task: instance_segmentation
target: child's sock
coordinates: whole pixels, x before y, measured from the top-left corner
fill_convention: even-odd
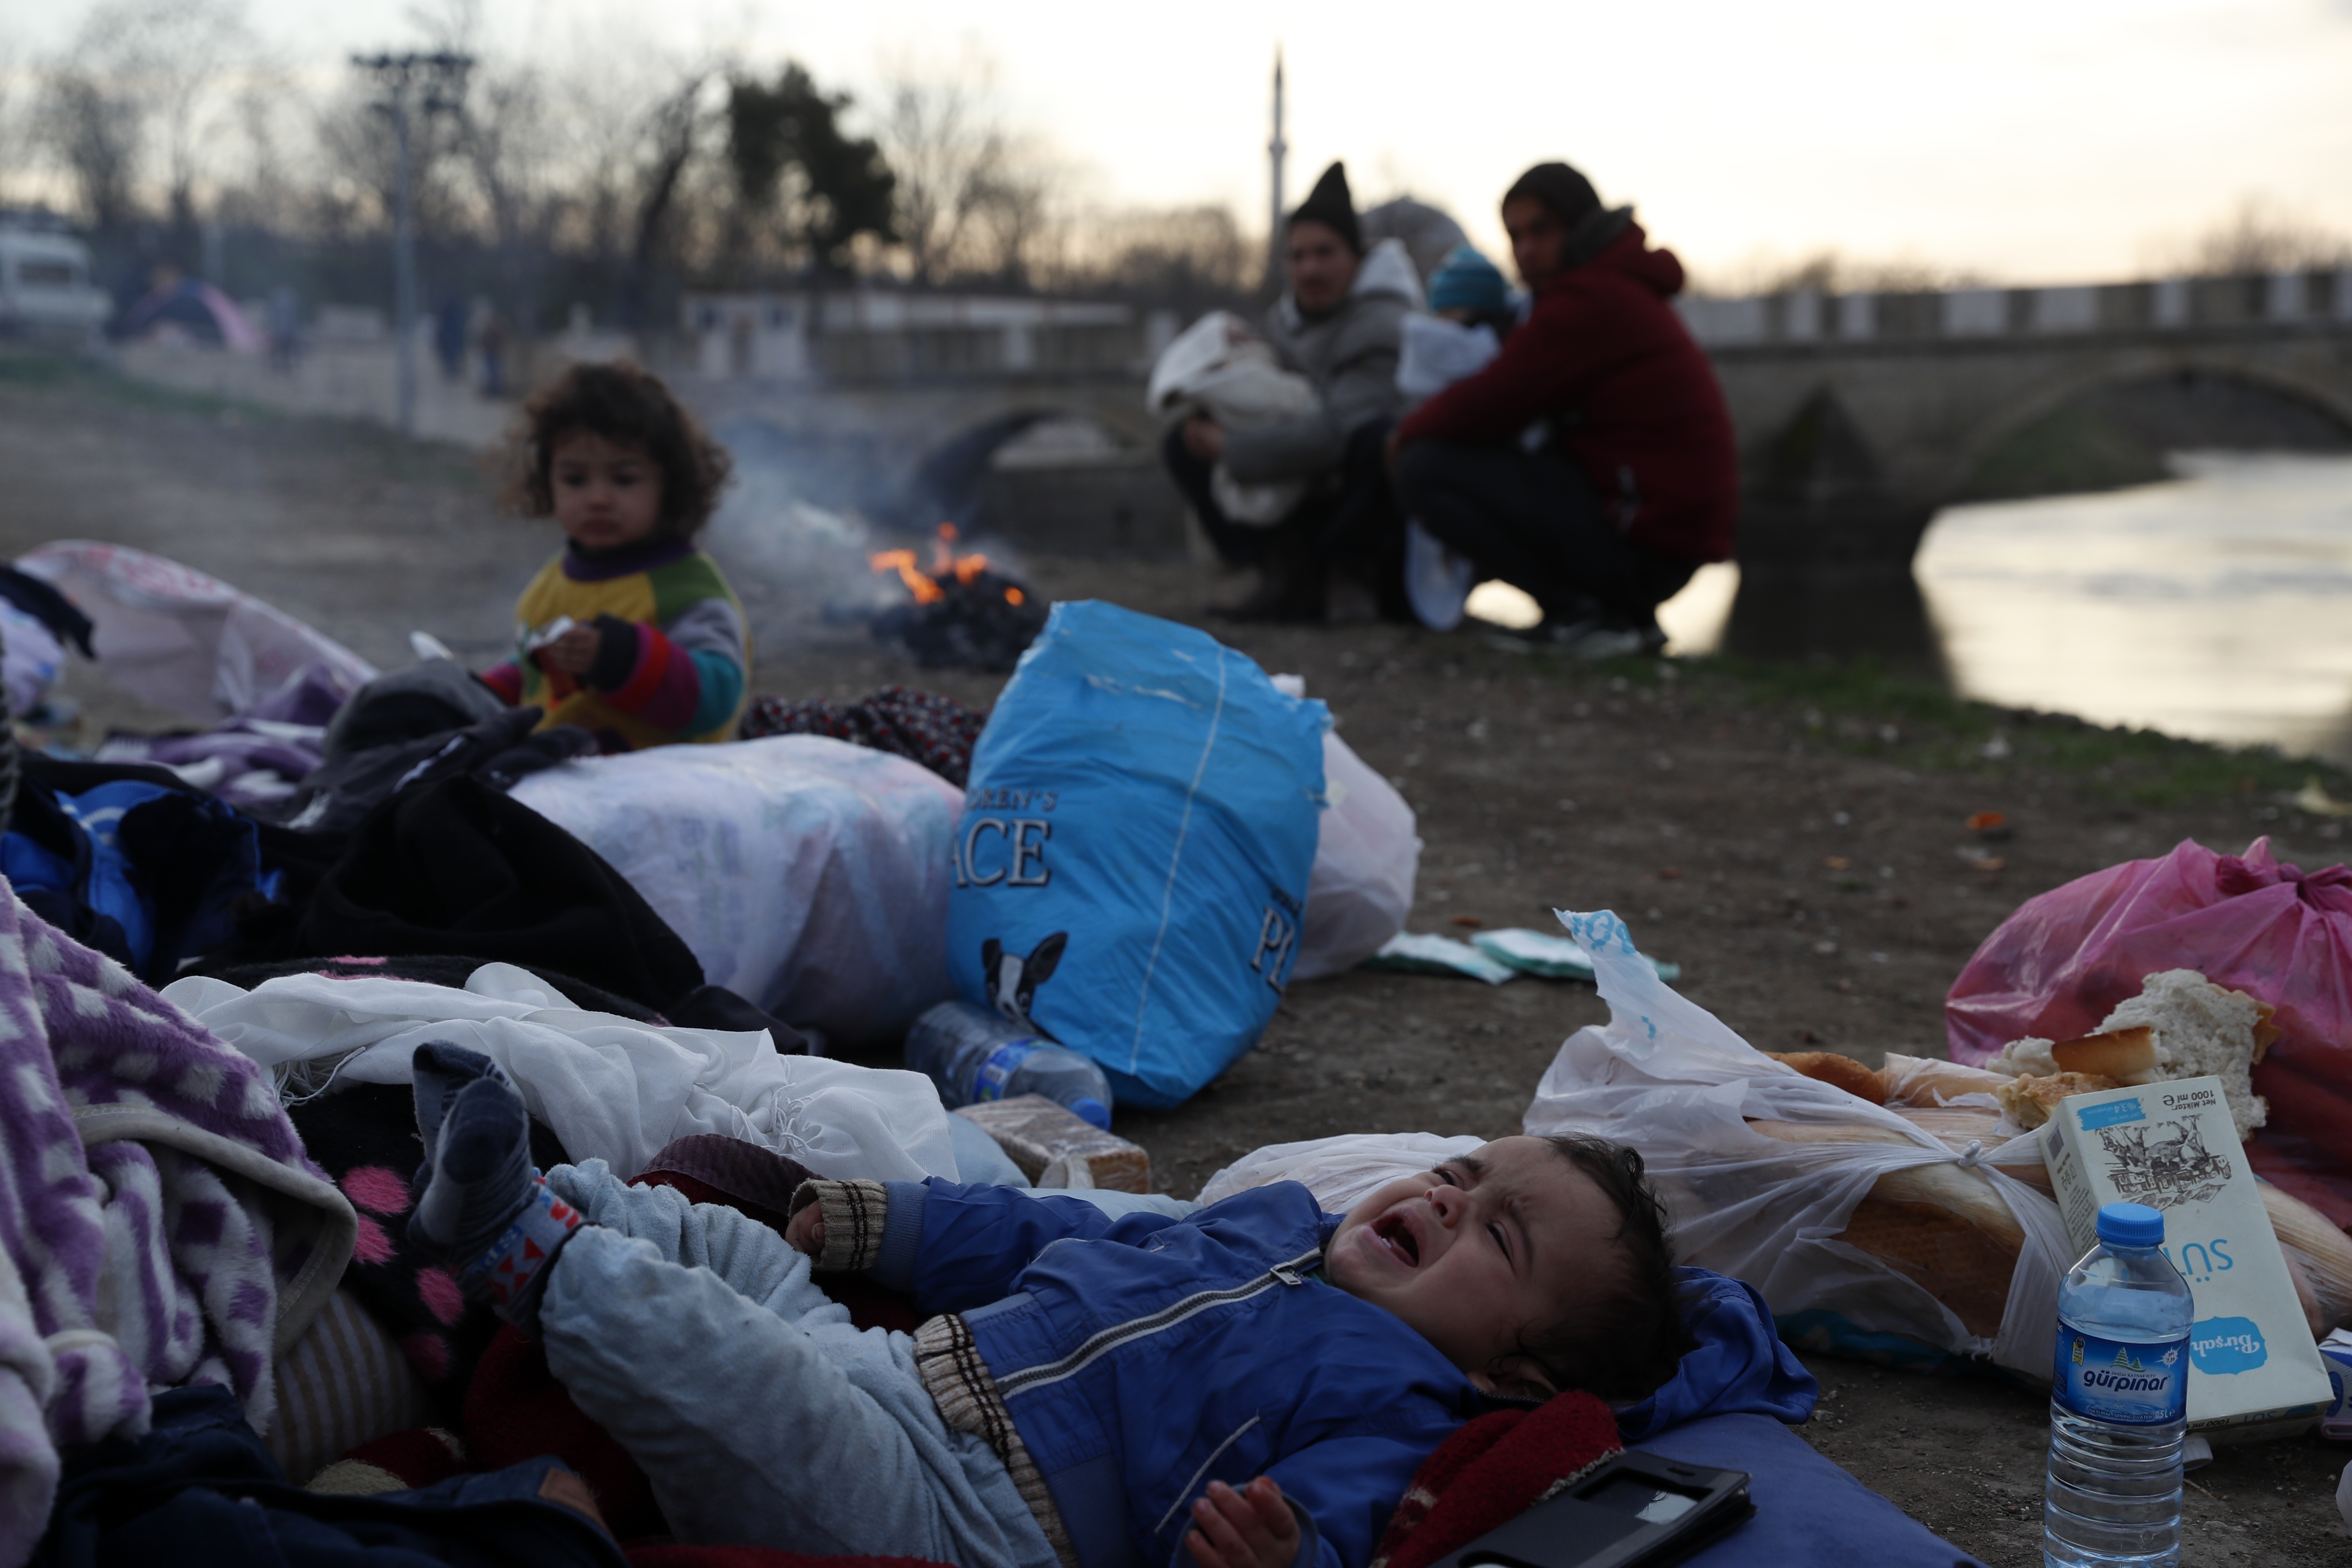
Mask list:
[[[536,1318],[537,1286],[558,1248],[581,1222],[577,1214],[549,1192],[530,1160],[528,1119],[519,1094],[491,1059],[447,1042],[429,1042],[416,1048],[412,1063],[417,1119],[428,1157],[415,1178],[421,1194],[408,1224],[412,1239],[450,1262],[467,1296],[488,1300],[499,1315],[528,1329]]]

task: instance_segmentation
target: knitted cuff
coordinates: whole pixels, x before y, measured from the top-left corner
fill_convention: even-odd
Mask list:
[[[487,1300],[499,1317],[527,1328],[535,1317],[536,1288],[562,1246],[583,1223],[581,1214],[555,1195],[542,1178],[535,1175],[522,1211],[488,1249],[459,1272],[458,1282],[464,1295]]]
[[[812,1264],[813,1268],[825,1273],[868,1269],[880,1255],[887,1210],[887,1191],[882,1183],[868,1180],[839,1181],[817,1179],[802,1184],[791,1201],[791,1213],[796,1214],[812,1204],[818,1205],[824,1234],[824,1247]]]
[[[638,663],[640,647],[638,625],[604,613],[597,616],[593,624],[601,640],[592,666],[582,678],[583,684],[599,691],[614,691],[628,683]]]

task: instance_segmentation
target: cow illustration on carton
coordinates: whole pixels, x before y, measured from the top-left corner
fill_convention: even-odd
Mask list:
[[[2233,1171],[2229,1160],[2208,1150],[2194,1118],[2098,1129],[2098,1136],[2107,1157],[2108,1177],[2123,1199],[2162,1209],[2210,1200],[2228,1183]]]

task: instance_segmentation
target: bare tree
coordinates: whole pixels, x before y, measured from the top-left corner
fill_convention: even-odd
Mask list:
[[[131,91],[88,69],[69,65],[52,69],[43,86],[38,112],[41,139],[63,167],[86,220],[99,233],[113,233],[127,226],[135,214],[135,179],[145,132],[146,113]]]
[[[1230,208],[1203,205],[1088,215],[1082,226],[1091,238],[1086,252],[1068,258],[1052,280],[1060,287],[1167,306],[1188,317],[1215,308],[1235,308],[1244,303],[1256,281],[1264,248],[1262,239],[1244,235]]]
[[[235,67],[252,58],[256,47],[239,0],[105,0],[89,13],[51,80],[52,94],[44,110],[58,116],[52,142],[71,172],[94,222],[105,228],[127,219],[152,131],[160,142],[161,178],[170,218],[184,237],[195,224],[195,190],[220,103],[222,83]]]
[[[2190,242],[2183,258],[2188,271],[2198,276],[2249,276],[2352,264],[2352,237],[2334,232],[2256,196],[2244,197],[2229,216],[2209,226]]]
[[[916,284],[938,282],[962,257],[977,216],[991,201],[1012,146],[994,96],[995,65],[985,57],[969,56],[958,68],[942,72],[927,71],[907,58],[895,62],[883,82],[879,139],[897,177],[897,228]]]

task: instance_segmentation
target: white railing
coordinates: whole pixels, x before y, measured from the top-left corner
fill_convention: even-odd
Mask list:
[[[1709,348],[1902,340],[1973,340],[2255,326],[2352,327],[2352,268],[2228,278],[2171,278],[2124,284],[2007,288],[1977,287],[1937,291],[1825,293],[1811,289],[1748,297],[1683,296],[1675,303],[1696,339]]]

